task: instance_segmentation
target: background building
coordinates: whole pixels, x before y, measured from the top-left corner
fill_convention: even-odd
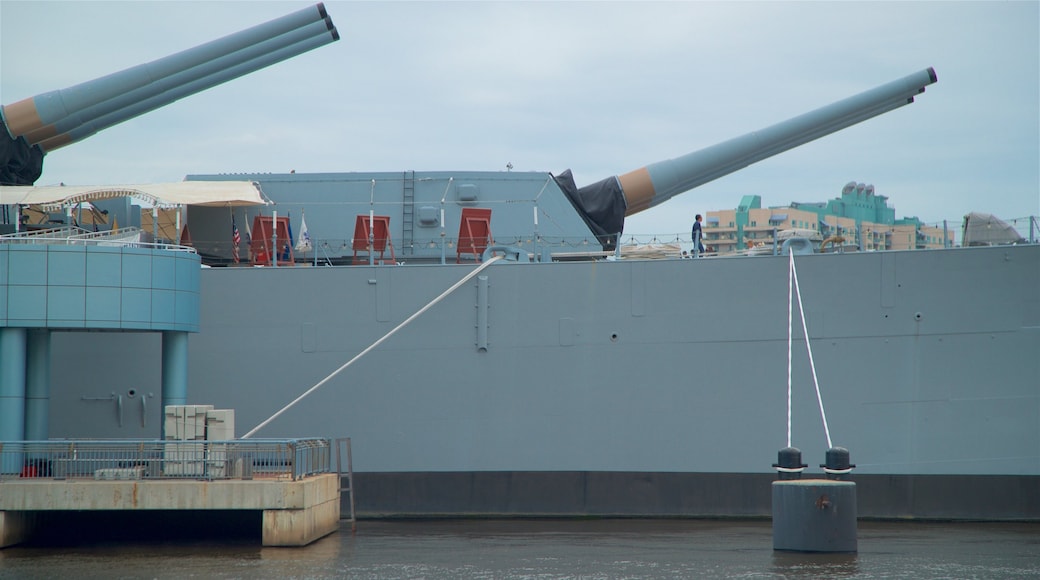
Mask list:
[[[842,190],[840,197],[823,202],[793,202],[787,206],[762,208],[760,195],[745,195],[735,209],[707,212],[704,225],[705,245],[720,254],[740,252],[759,245],[772,245],[777,237],[783,238],[782,232],[791,231],[827,246],[840,247],[853,247],[863,250],[884,250],[938,248],[953,246],[955,232],[924,224],[916,217],[895,218],[895,209],[888,206],[888,197],[876,194],[874,186],[850,181]]]

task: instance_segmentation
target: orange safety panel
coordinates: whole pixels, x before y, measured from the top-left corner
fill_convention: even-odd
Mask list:
[[[353,241],[354,258],[352,263],[368,263],[367,257],[358,262],[358,251],[367,252],[380,252],[379,262],[385,261],[384,255],[386,250],[390,250],[392,263],[396,261],[389,228],[390,216],[373,216],[358,214],[356,220]],[[369,246],[370,232],[371,233],[371,250]],[[372,227],[370,231],[370,223]]]
[[[474,259],[479,261],[483,253],[489,245],[493,244],[493,240],[490,225],[491,209],[479,208],[463,208],[461,217],[457,251],[457,263],[459,263],[463,254],[473,255]]]
[[[254,217],[254,221],[251,234],[250,249],[253,264],[260,265],[272,265],[272,260],[277,257],[278,265],[294,265],[294,254],[289,235],[289,217],[278,217],[275,226],[272,217],[258,215]],[[272,252],[273,229],[277,236],[276,246],[279,250]]]

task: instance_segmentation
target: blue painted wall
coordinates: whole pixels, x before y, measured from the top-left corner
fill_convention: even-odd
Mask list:
[[[198,332],[200,258],[196,253],[126,247],[1,244],[0,249],[0,327],[175,331]]]

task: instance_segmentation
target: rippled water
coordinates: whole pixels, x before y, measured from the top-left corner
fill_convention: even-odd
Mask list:
[[[63,547],[15,547],[0,551],[0,578],[314,578],[543,579],[556,578],[607,579],[702,578],[1040,578],[1040,524],[858,523],[859,553],[850,555],[773,552],[770,521],[652,520],[437,520],[433,521],[361,521],[353,535],[348,528],[303,548],[263,548],[254,540],[199,542],[92,542],[85,538]]]

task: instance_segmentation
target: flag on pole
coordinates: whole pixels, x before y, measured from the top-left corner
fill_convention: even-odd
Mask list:
[[[240,263],[240,257],[239,248],[241,241],[241,237],[234,217],[232,214],[232,226],[233,230],[232,234],[233,238],[233,242],[232,255],[234,263]]]
[[[248,256],[249,261],[253,261],[251,233],[249,222],[249,217],[247,213],[243,216],[246,220],[245,224],[246,228],[246,232],[245,243],[247,248]]]
[[[301,223],[299,235],[299,240],[295,247],[295,251],[300,252],[306,252],[311,250],[312,246],[307,226],[305,220],[305,213],[301,218]]]
[[[291,227],[291,212],[288,212],[286,217],[288,238],[288,242],[283,247],[280,260],[289,261],[291,258],[291,254],[294,243],[294,239]]]

